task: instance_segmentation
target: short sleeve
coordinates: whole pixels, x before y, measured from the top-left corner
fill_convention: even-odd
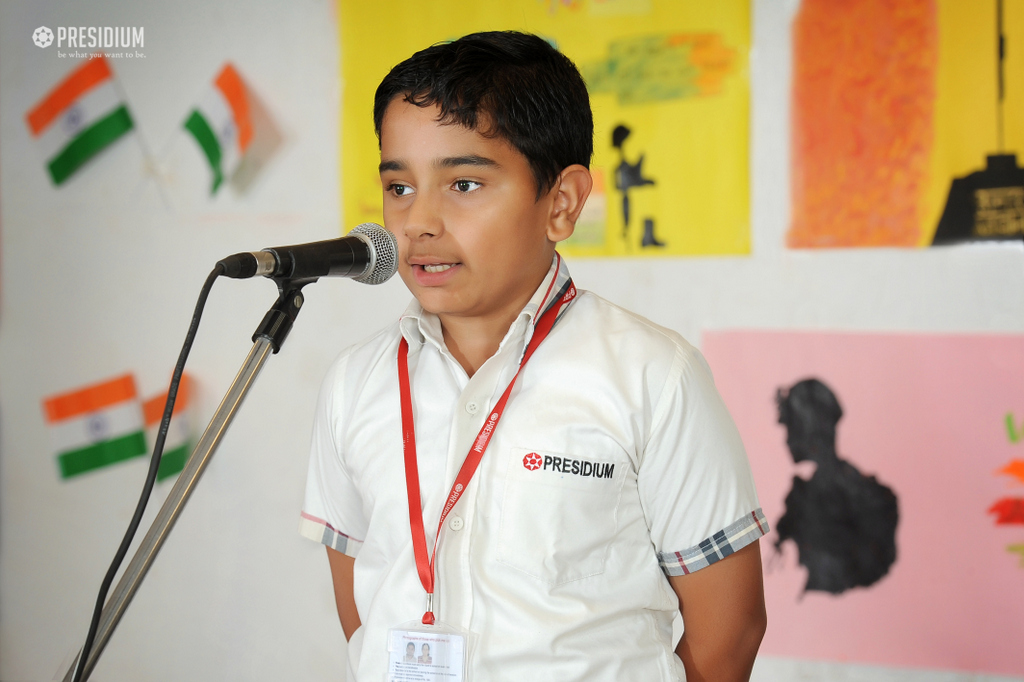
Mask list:
[[[653,543],[663,570],[671,576],[688,574],[728,556],[768,532],[768,525],[759,506],[748,460],[737,429],[714,384],[710,369],[703,357],[696,349],[679,339],[679,346],[651,421],[651,431],[638,469],[638,488]]]
[[[334,363],[322,383],[315,411],[305,498],[301,515],[299,529],[300,534],[352,557],[357,555],[367,529],[359,493],[345,467],[343,420],[345,404],[345,392],[344,379],[348,358],[345,354]]]

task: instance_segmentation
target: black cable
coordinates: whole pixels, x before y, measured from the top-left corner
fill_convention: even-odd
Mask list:
[[[182,374],[195,337],[206,301],[216,279],[224,273],[224,264],[218,263],[208,276],[199,295],[188,331],[173,372],[163,414],[143,489],[132,519],[101,585],[86,639],[79,657],[73,682],[82,682],[84,669],[94,641],[107,595],[121,564],[129,549],[142,518],[154,486]]]

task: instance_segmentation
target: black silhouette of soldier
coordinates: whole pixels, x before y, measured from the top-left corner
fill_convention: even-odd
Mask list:
[[[615,171],[615,186],[622,194],[623,237],[627,237],[630,220],[630,203],[629,190],[655,184],[654,180],[643,175],[642,166],[644,159],[644,154],[640,155],[635,163],[629,163],[626,159],[623,146],[632,131],[627,127],[620,124],[615,127],[612,134],[612,144],[619,151],[620,162]],[[644,219],[644,232],[641,242],[641,246],[665,246],[654,234],[654,219],[649,217]]]
[[[944,210],[933,238],[933,246],[966,241],[1024,239],[1024,168],[1017,166],[1015,155],[1011,154],[988,155],[985,169],[953,180]]]
[[[812,461],[818,465],[811,479],[793,478],[792,488],[786,498],[786,511],[777,524],[776,552],[785,540],[792,540],[797,546],[800,564],[809,569],[805,589],[839,594],[851,588],[871,586],[886,575],[896,558],[895,533],[898,521],[897,498],[890,488],[878,482],[874,476],[865,476],[850,463],[838,457],[835,448],[836,426],[842,415],[842,409],[832,391],[822,382],[813,378],[798,382],[785,393],[780,389],[777,396],[780,423],[787,427],[787,443],[795,462]]]
[[[987,156],[986,168],[953,180],[944,210],[933,238],[933,246],[975,240],[1000,240],[1024,238],[1024,168],[1017,166],[1016,155],[1005,152],[1003,119],[1005,115],[1007,36],[1004,32],[1004,3],[999,0],[997,7],[996,37],[997,43],[997,94],[996,105],[998,146],[1000,153]],[[1011,51],[1020,47],[1015,44]]]

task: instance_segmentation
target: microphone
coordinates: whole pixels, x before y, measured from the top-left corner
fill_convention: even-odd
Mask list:
[[[218,262],[224,266],[224,275],[233,278],[249,278],[258,275],[274,278],[298,280],[331,276],[348,277],[365,284],[379,284],[388,280],[397,270],[397,243],[392,233],[376,223],[363,223],[354,228],[344,237],[305,244],[268,248],[258,252],[244,252],[235,254]]]

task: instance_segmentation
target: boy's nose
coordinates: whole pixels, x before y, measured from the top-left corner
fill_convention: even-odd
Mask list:
[[[441,236],[443,232],[443,223],[437,203],[437,199],[428,192],[424,192],[416,196],[409,208],[405,225],[405,236],[411,240]]]

